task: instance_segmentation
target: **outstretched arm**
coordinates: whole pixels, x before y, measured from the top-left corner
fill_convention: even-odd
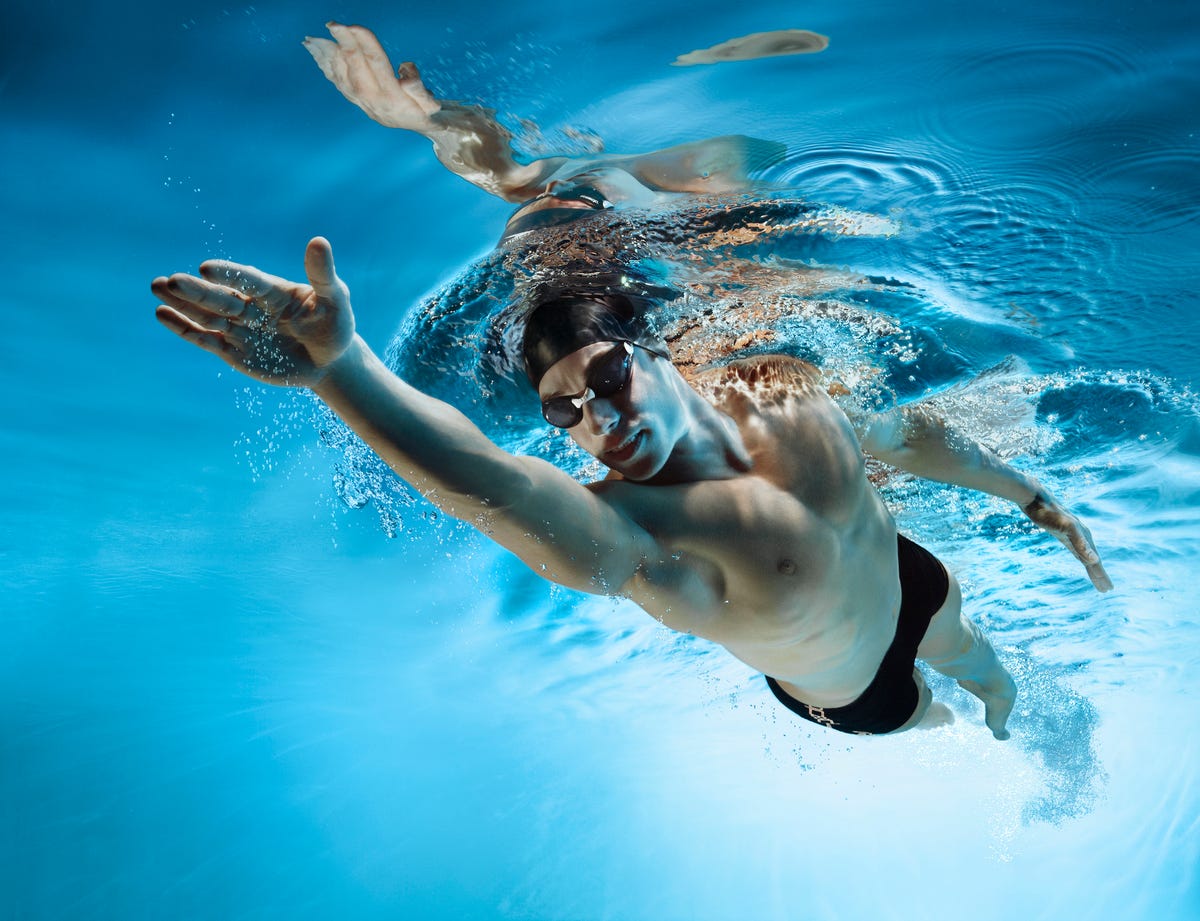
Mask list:
[[[608,594],[620,591],[646,563],[663,557],[651,536],[608,503],[553,466],[538,459],[513,456],[495,446],[462,412],[409,386],[393,374],[355,332],[348,290],[336,274],[328,241],[318,237],[309,243],[304,259],[309,284],[294,283],[247,266],[216,260],[202,263],[199,277],[183,274],[155,279],[151,288],[162,303],[155,314],[167,328],[249,376],[273,384],[310,387],[403,478],[443,510],[480,528],[548,579],[585,591]]]
[[[1089,530],[1054,498],[1036,479],[1010,466],[987,448],[950,429],[942,418],[920,405],[900,408],[853,421],[865,451],[880,460],[922,477],[981,491],[1015,502],[1032,521],[1056,537],[1083,563],[1094,586],[1103,593],[1113,587],[1096,550]]]
[[[382,125],[416,132],[432,140],[436,156],[447,168],[486,191],[512,202],[524,202],[540,193],[550,179],[610,165],[624,170],[655,191],[717,193],[746,190],[751,186],[749,174],[779,159],[786,149],[780,144],[742,136],[727,136],[682,144],[646,154],[540,158],[525,165],[517,161],[511,148],[512,134],[496,120],[494,109],[437,99],[426,89],[414,63],[404,62],[395,70],[376,36],[366,27],[327,23],[333,40],[308,36],[303,43],[325,75],[345,97]]]

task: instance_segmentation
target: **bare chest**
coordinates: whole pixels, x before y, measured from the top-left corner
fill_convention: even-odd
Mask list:
[[[657,538],[674,558],[664,571],[671,575],[635,600],[669,627],[716,641],[757,670],[794,681],[804,675],[808,687],[821,687],[826,676],[835,683],[849,673],[854,682],[874,668],[890,637],[899,596],[894,567],[896,534],[885,509],[862,509],[850,524],[834,525],[791,495],[770,485],[750,483],[720,491],[703,490],[683,504],[687,512],[674,519],[658,519]]]
[[[659,608],[669,606],[676,626],[717,639],[718,620],[725,630],[749,618],[759,622],[758,630],[773,622],[782,630],[793,629],[796,619],[811,612],[817,600],[829,597],[829,584],[838,578],[842,541],[839,532],[788,491],[760,477],[750,476],[646,491],[628,511],[654,537],[664,556],[657,592],[644,599]],[[704,625],[703,629],[691,629],[680,624]]]

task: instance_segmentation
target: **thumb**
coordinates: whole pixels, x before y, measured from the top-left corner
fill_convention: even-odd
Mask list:
[[[344,298],[346,287],[336,275],[331,245],[327,239],[319,236],[313,238],[307,245],[305,255],[305,269],[309,283],[320,300],[331,301],[339,301]]]

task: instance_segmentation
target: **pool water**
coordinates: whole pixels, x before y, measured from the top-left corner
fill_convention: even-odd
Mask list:
[[[860,4],[630,4],[591,9],[462,3],[430,10],[306,0],[226,8],[166,3],[145,11],[18,3],[0,67],[5,271],[0,565],[6,638],[0,658],[0,918],[1012,919],[1200,917],[1198,791],[1200,484],[1196,279],[1200,268],[1200,52],[1195,11],[1187,3]],[[732,253],[778,273],[777,300],[817,283],[845,313],[779,318],[771,345],[850,368],[877,363],[901,398],[934,394],[954,421],[1041,478],[1090,525],[1117,590],[1096,594],[1073,558],[1004,503],[940,486],[893,479],[885,492],[901,526],[944,558],[1022,688],[1009,743],[992,741],[975,701],[943,682],[932,684],[958,715],[952,727],[869,740],[827,734],[775,706],[759,677],[708,644],[673,635],[631,605],[562,591],[387,479],[305,396],[252,385],[156,327],[149,278],[222,255],[296,277],[309,236],[330,237],[365,338],[428,388],[453,397],[500,441],[587,469],[535,423],[527,392],[451,347],[435,355],[414,330],[447,333],[496,306],[455,302],[477,279],[510,209],[441,169],[422,140],[375,126],[326,84],[299,43],[330,18],[372,26],[396,60],[414,59],[438,94],[494,105],[534,153],[597,134],[612,151],[636,151],[731,132],[783,141],[789,152],[764,178],[863,231],[786,234]],[[676,56],[741,34],[802,27],[831,37],[822,53],[692,68],[669,67]]]

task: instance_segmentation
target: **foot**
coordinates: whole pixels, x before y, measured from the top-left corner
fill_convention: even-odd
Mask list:
[[[1006,740],[1011,736],[1006,727],[1007,720],[1014,706],[1017,692],[1016,684],[1006,671],[1001,669],[994,679],[986,684],[968,680],[958,680],[959,686],[981,700],[985,707],[985,722],[997,740]]]
[[[944,704],[936,702],[929,706],[916,728],[929,729],[953,724],[955,720],[953,712]]]

